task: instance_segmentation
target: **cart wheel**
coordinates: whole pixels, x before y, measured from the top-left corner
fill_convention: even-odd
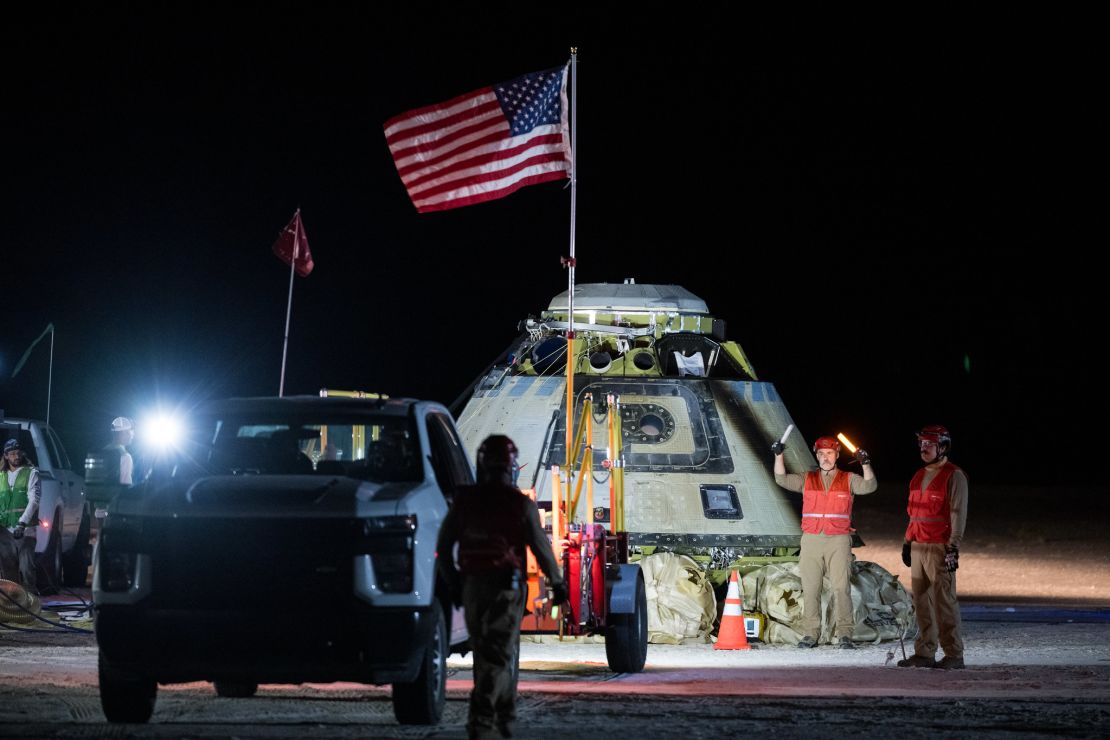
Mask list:
[[[642,574],[637,569],[637,581],[634,607],[634,612],[630,614],[610,614],[610,624],[606,631],[606,654],[608,665],[612,671],[620,673],[639,673],[644,667],[646,660],[648,631],[647,626],[647,614],[646,591]]]

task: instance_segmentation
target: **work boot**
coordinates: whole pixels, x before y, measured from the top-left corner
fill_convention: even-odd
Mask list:
[[[476,726],[470,725],[467,729],[467,734],[468,740],[497,740],[500,736],[500,732],[491,726]]]
[[[839,637],[838,647],[841,649],[855,649],[856,647],[850,637],[846,636]]]
[[[817,639],[811,636],[805,635],[797,644],[797,648],[814,648],[817,644]]]
[[[947,670],[954,669],[965,669],[965,664],[962,657],[947,656],[947,655],[936,663],[934,667]]]
[[[897,662],[897,667],[921,667],[932,668],[937,666],[936,662],[933,658],[917,655],[916,654]]]

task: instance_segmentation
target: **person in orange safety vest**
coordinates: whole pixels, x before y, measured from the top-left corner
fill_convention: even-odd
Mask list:
[[[820,469],[803,475],[787,473],[784,459],[785,445],[781,442],[773,443],[775,481],[780,487],[803,494],[802,529],[799,569],[803,594],[803,636],[796,646],[800,648],[811,648],[817,645],[821,632],[821,595],[823,578],[827,575],[831,583],[835,617],[832,641],[845,650],[854,648],[852,637],[855,625],[850,586],[851,565],[853,558],[851,551],[851,513],[853,496],[873,493],[878,487],[868,453],[861,448],[856,451],[856,461],[861,464],[863,476],[840,470],[836,467],[841,446],[835,437],[818,438],[813,448]]]
[[[959,563],[959,549],[966,522],[968,495],[968,482],[964,471],[947,460],[952,438],[947,429],[939,425],[929,425],[917,433],[920,455],[925,465],[911,480],[908,507],[909,522],[905,535],[902,556],[904,564],[911,568],[911,588],[916,620],[919,630],[913,655],[897,663],[901,667],[933,667],[947,669],[965,668],[960,614],[956,594],[955,572]],[[945,654],[942,660],[935,661],[938,644]]]
[[[511,439],[503,435],[490,435],[478,449],[478,484],[461,488],[456,494],[454,504],[445,518],[437,542],[438,567],[455,603],[463,606],[474,660],[474,684],[471,692],[467,728],[469,738],[512,737],[516,719],[517,669],[519,657],[519,632],[527,597],[526,548],[531,549],[541,569],[551,582],[553,604],[562,605],[570,595],[551,544],[541,525],[536,504],[516,487],[518,449]]]

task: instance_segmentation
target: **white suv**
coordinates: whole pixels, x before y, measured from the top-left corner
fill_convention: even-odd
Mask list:
[[[252,696],[259,684],[346,681],[393,685],[394,711],[401,723],[438,723],[445,703],[446,655],[465,648],[467,637],[461,611],[455,610],[436,574],[435,542],[455,489],[473,483],[473,470],[464,454],[451,416],[442,405],[408,399],[378,400],[344,398],[288,397],[231,400],[212,403],[197,411],[190,443],[156,468],[145,483],[123,491],[111,502],[95,555],[93,593],[100,660],[100,689],[103,711],[112,722],[143,722],[153,714],[157,684],[209,680],[221,696]]]
[[[17,418],[4,418],[0,413],[0,446],[10,439],[17,439],[34,466],[38,469],[42,488],[37,528],[27,533],[36,535],[37,590],[42,594],[56,593],[60,588],[85,586],[88,574],[91,518],[82,475],[72,469],[71,462],[57,433],[46,422]]]

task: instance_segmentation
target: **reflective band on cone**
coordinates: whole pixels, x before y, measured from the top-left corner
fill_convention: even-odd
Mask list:
[[[714,650],[745,650],[750,648],[747,638],[743,615],[738,573],[734,570],[731,575],[717,641],[714,645]]]

